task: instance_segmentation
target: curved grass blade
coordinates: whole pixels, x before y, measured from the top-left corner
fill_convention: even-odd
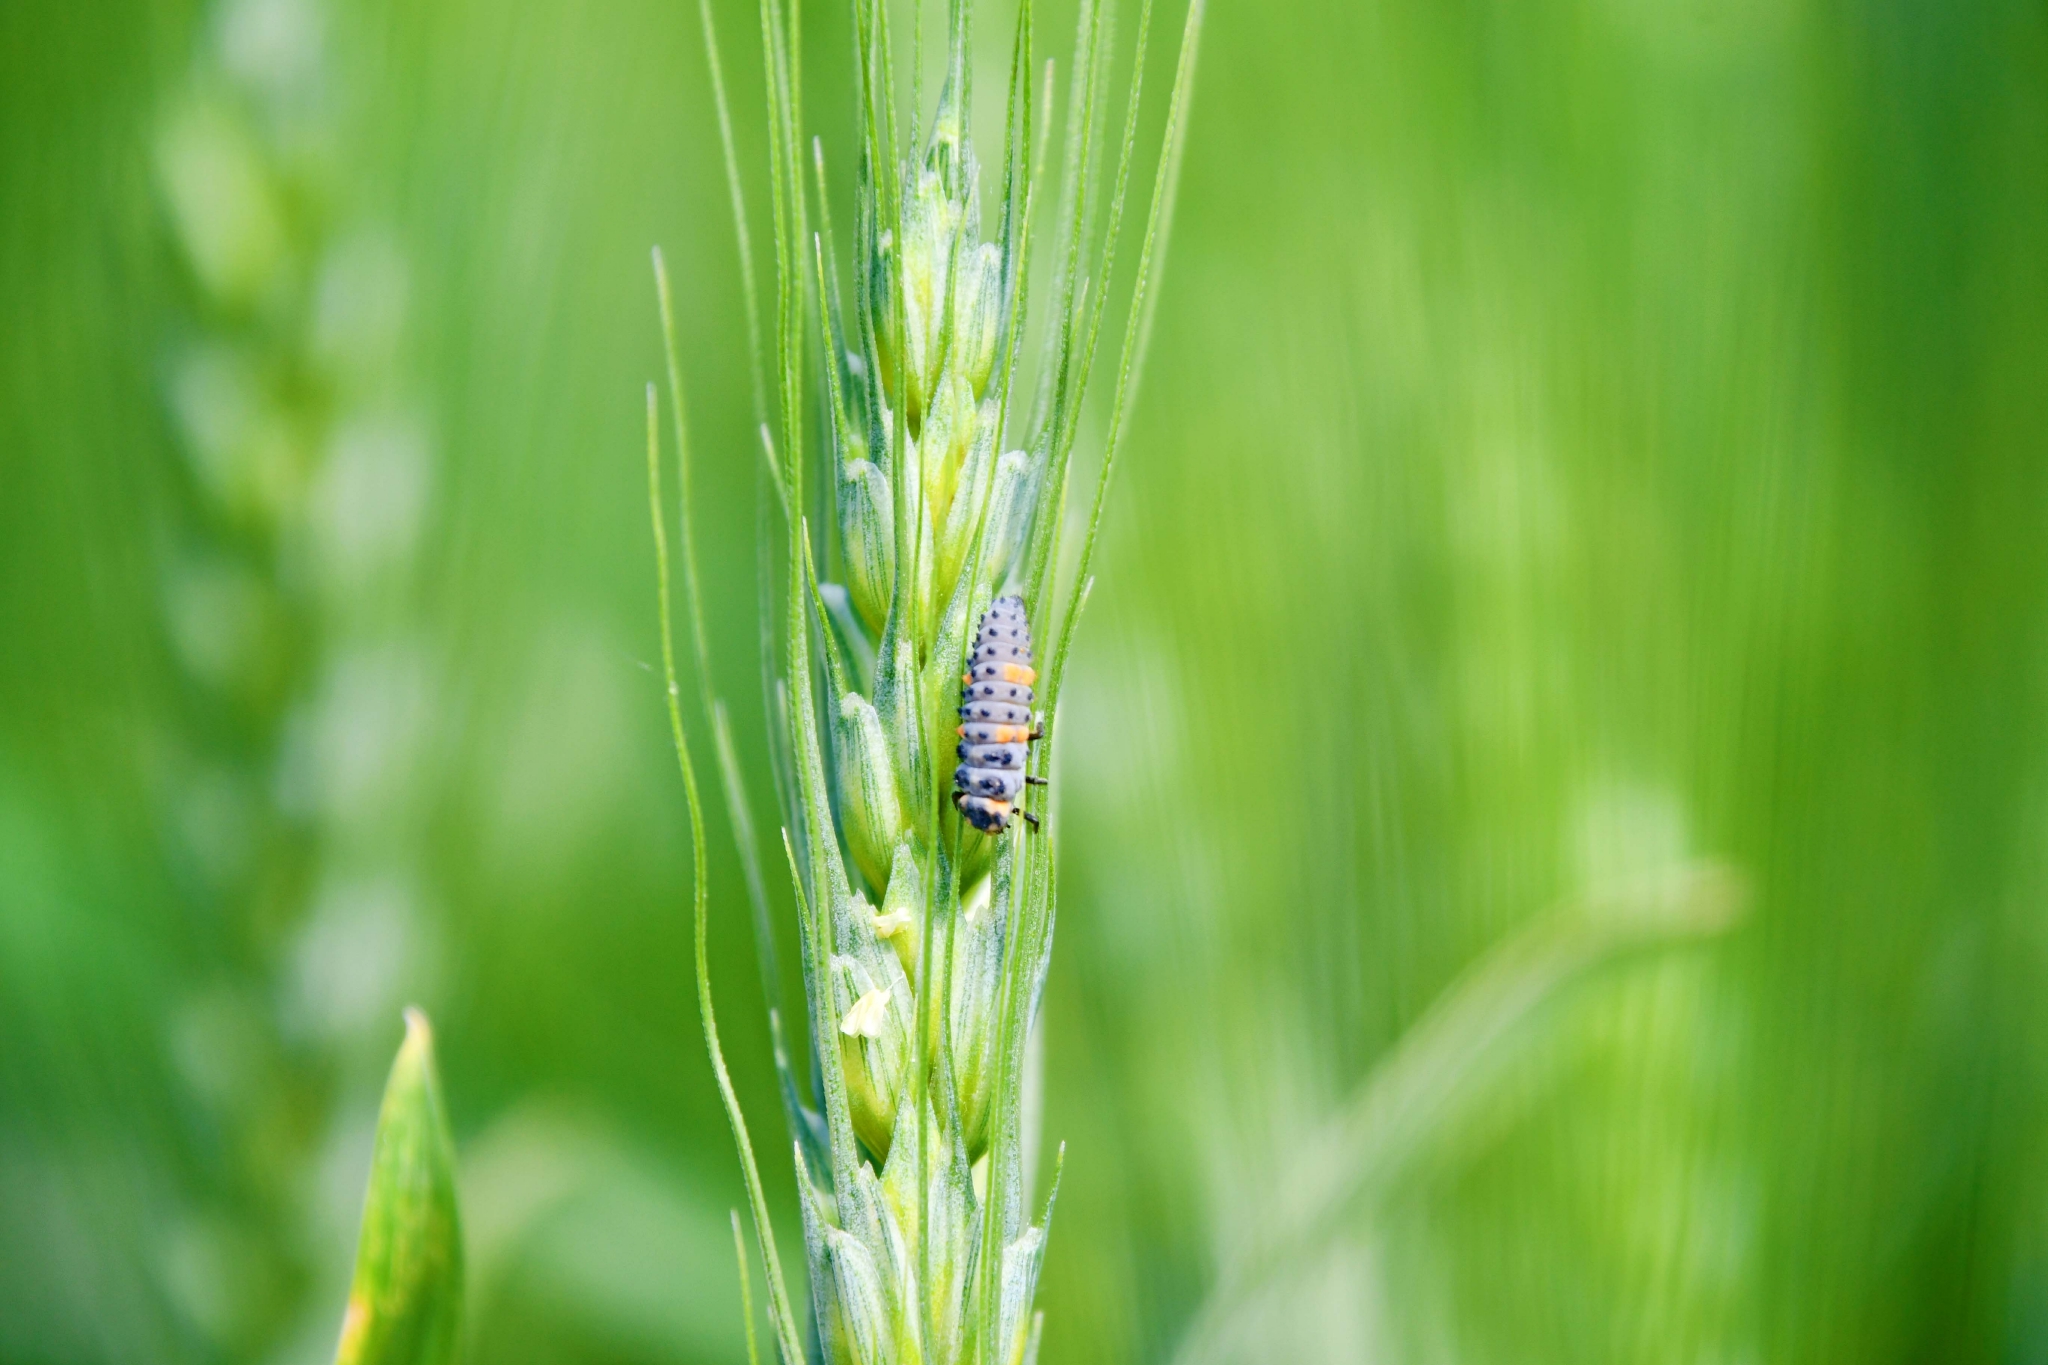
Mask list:
[[[1262,1291],[1319,1253],[1348,1221],[1397,1190],[1438,1136],[1455,1129],[1538,1036],[1540,1017],[1603,968],[1642,953],[1706,939],[1730,928],[1740,916],[1743,890],[1731,871],[1714,863],[1684,865],[1645,885],[1547,916],[1489,953],[1440,997],[1357,1089],[1345,1107],[1303,1145],[1270,1203],[1268,1228],[1244,1247],[1192,1324],[1174,1358],[1175,1365],[1196,1365],[1221,1359]]]

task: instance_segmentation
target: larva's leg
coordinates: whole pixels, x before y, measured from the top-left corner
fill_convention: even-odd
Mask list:
[[[1034,814],[1028,811],[1019,809],[1018,813],[1029,823],[1033,830],[1040,830],[1040,819]]]
[[[1030,785],[1039,786],[1049,786],[1049,780],[1044,778],[1032,776],[1027,774],[1025,778],[1025,782]]]

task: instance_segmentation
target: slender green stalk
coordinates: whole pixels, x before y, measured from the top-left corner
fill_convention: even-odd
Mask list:
[[[714,686],[693,530],[690,444],[671,289],[662,253],[658,247],[651,252],[659,304],[676,448],[680,542],[686,605],[694,647],[699,697],[707,720],[712,724],[721,790],[733,829],[751,906],[758,963],[763,982],[764,998],[779,1008],[784,1003],[769,905],[744,780]]]
[[[694,946],[700,1016],[710,1060],[741,1157],[745,1181],[766,1266],[772,1316],[786,1365],[803,1359],[800,1335],[790,1306],[775,1237],[745,1119],[724,1060],[717,1027],[708,959],[708,872],[701,804],[681,711],[671,623],[669,556],[660,482],[659,405],[654,384],[647,385],[647,460],[650,513],[656,548],[664,682],[673,740],[684,783],[692,837]]]
[[[657,246],[652,252],[670,389],[670,408],[677,450],[678,503],[686,511],[692,504],[688,428],[675,329],[672,295],[662,253]],[[699,689],[707,717],[713,709],[712,683],[696,561],[692,518],[686,514],[679,518],[680,547],[685,601],[698,675]]]
[[[699,13],[720,137],[722,155],[733,219],[748,339],[749,373],[754,419],[758,426],[767,420],[764,372],[764,356],[759,317],[758,288],[742,178],[733,132],[730,104],[725,86],[711,0],[699,0]]]
[[[759,1355],[745,1235],[738,1210],[733,1208],[730,1212],[739,1282],[749,1365],[759,1365]]]

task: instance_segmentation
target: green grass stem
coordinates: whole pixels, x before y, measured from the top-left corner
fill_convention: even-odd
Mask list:
[[[659,402],[655,384],[647,384],[647,448],[650,514],[655,538],[664,680],[673,741],[684,782],[691,825],[693,868],[693,913],[695,962],[701,1022],[711,1063],[742,1163],[745,1182],[764,1259],[773,1315],[785,1365],[795,1365],[803,1359],[801,1340],[791,1308],[769,1212],[745,1118],[725,1064],[715,1014],[708,958],[708,867],[701,804],[681,710],[671,619],[669,551],[661,495],[659,435]]]

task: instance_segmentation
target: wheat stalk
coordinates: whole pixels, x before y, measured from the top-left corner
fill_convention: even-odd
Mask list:
[[[1056,913],[1057,789],[1026,788],[1018,819],[992,837],[967,826],[952,804],[953,711],[972,629],[995,597],[1021,594],[1044,659],[1036,716],[1047,742],[1057,739],[1061,681],[1090,579],[1099,526],[1145,345],[1191,93],[1202,3],[1187,12],[1083,541],[1070,575],[1059,574],[1070,473],[1113,280],[1135,162],[1151,1],[1140,6],[1122,129],[1104,201],[1103,148],[1114,25],[1101,0],[1080,6],[1042,354],[1026,357],[1027,323],[1043,305],[1030,268],[1052,69],[1039,93],[1030,0],[1020,6],[1011,45],[995,224],[986,230],[971,115],[973,4],[952,0],[944,80],[927,116],[912,51],[910,112],[901,114],[896,57],[885,0],[853,0],[857,204],[846,287],[826,206],[824,140],[803,155],[801,36],[791,6],[763,0],[775,278],[773,412],[760,431],[783,531],[773,742],[805,987],[810,1086],[801,1086],[776,1036],[809,1266],[810,1307],[802,1322],[786,1284],[747,1126],[722,1059],[709,976],[703,823],[667,611],[668,555],[652,390],[648,448],[672,728],[692,813],[700,1005],[708,1046],[740,1150],[766,1275],[772,1333],[784,1362],[1009,1362],[1034,1359],[1039,1332],[1032,1303],[1052,1207],[1028,1208],[1022,1057],[1040,1002]],[[656,254],[682,490],[682,569],[702,710],[717,742],[722,793],[738,830],[751,820],[711,673],[690,524],[688,443],[670,289]],[[755,284],[709,5],[701,5],[751,311]],[[765,970],[774,948],[760,877],[748,872]],[[1047,779],[1053,743],[1032,751],[1030,776]],[[1037,395],[1027,414],[1017,400],[1034,368]],[[815,439],[804,428],[811,410],[827,417]]]

